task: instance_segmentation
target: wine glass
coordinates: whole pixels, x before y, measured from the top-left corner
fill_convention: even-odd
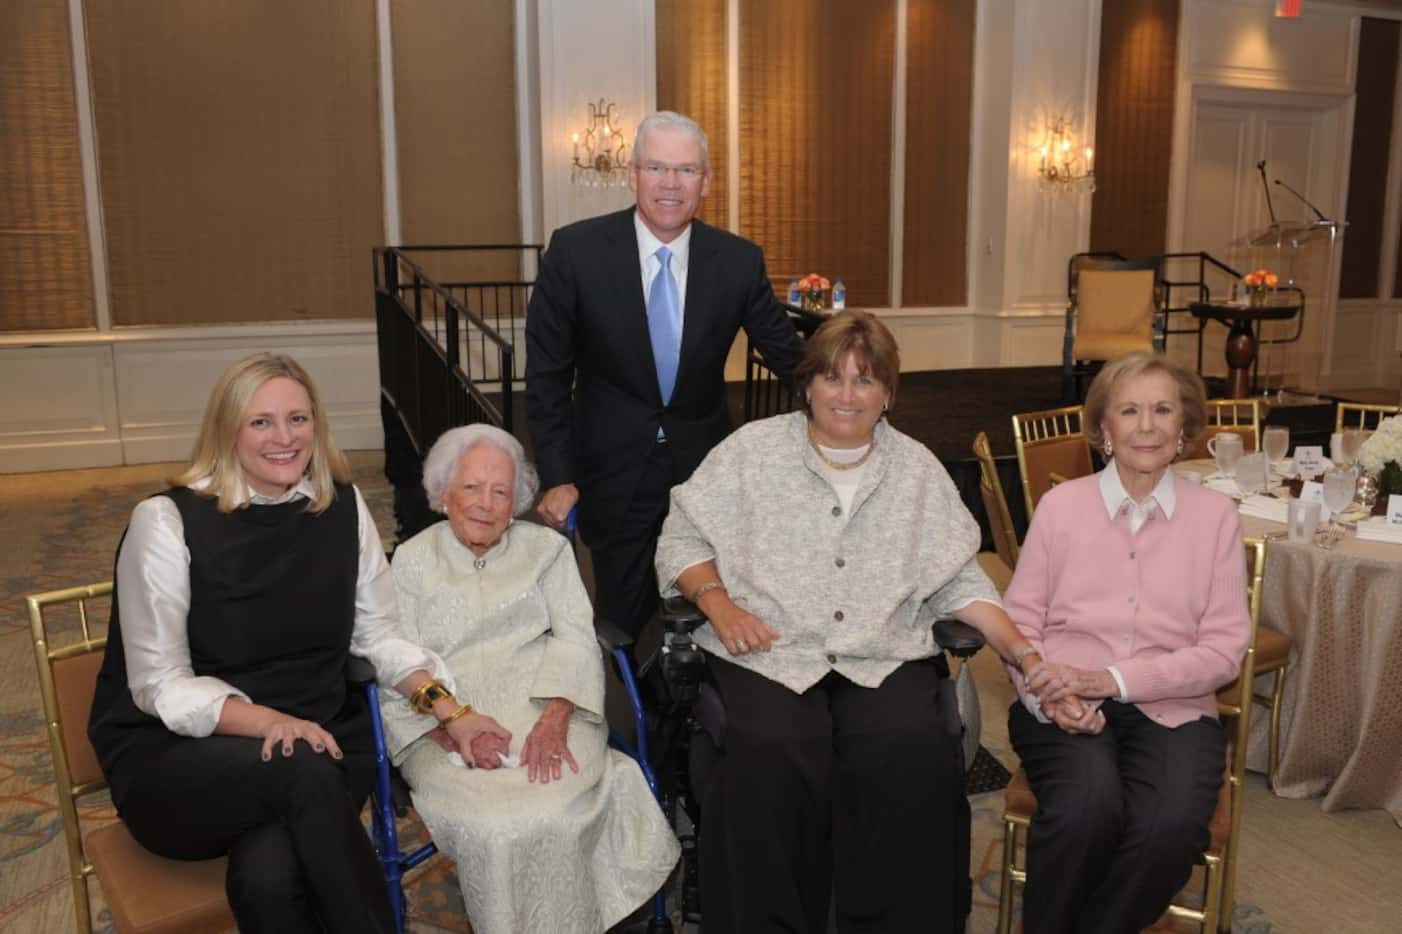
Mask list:
[[[1335,541],[1343,536],[1343,528],[1339,521],[1339,516],[1352,502],[1356,488],[1356,478],[1353,469],[1336,467],[1326,472],[1323,479],[1323,499],[1331,514],[1331,538]]]
[[[1360,429],[1346,429],[1342,434],[1341,447],[1343,459],[1342,463],[1349,466],[1356,465],[1359,451],[1368,433]]]
[[[1269,460],[1278,472],[1283,472],[1282,465],[1289,450],[1290,435],[1288,427],[1282,426],[1266,426],[1263,433],[1263,448]]]

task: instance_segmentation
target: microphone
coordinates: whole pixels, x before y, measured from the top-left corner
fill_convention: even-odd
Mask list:
[[[1323,213],[1319,208],[1290,186],[1278,179],[1274,179],[1274,183],[1286,189],[1315,213],[1319,222],[1326,223],[1333,223]]]
[[[1272,224],[1278,223],[1273,207],[1270,189],[1267,182],[1266,167],[1266,160],[1260,160],[1256,165],[1261,178],[1263,189],[1265,195],[1268,212]]]

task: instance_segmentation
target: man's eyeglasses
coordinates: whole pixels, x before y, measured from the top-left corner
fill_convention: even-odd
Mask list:
[[[702,167],[690,164],[678,166],[671,166],[654,162],[648,162],[638,165],[639,171],[650,178],[660,180],[669,174],[674,174],[680,179],[689,181],[701,177],[704,173]]]

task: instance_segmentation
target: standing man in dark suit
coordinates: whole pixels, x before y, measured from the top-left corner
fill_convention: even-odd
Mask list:
[[[637,131],[629,176],[636,207],[574,223],[556,230],[545,254],[527,313],[527,410],[535,457],[545,492],[537,509],[546,521],[558,527],[577,503],[580,531],[591,552],[599,614],[634,635],[651,616],[658,600],[653,554],[673,485],[686,480],[712,447],[730,431],[723,365],[742,326],[779,376],[788,382],[800,352],[796,332],[774,296],[758,246],[693,219],[709,186],[708,144],[704,132],[690,118],[665,110],[644,118]]]

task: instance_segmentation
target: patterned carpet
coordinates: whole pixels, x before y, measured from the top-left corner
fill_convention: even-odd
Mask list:
[[[110,578],[113,553],[131,508],[140,498],[162,488],[170,465],[0,477],[0,524],[9,546],[0,556],[0,930],[41,934],[74,930],[71,895],[31,645],[22,600],[24,594]],[[976,882],[971,932],[991,932],[995,927],[1001,847],[1001,793],[974,796],[973,860]],[[408,876],[411,929],[418,932],[470,931],[451,864],[438,856]],[[1009,698],[1006,680],[995,662],[982,653],[974,662],[984,713],[984,744],[1000,763],[1014,765],[1002,721]],[[373,452],[353,455],[357,479],[387,540],[390,533],[390,493]],[[1274,929],[1258,907],[1238,903],[1234,931],[1266,934]],[[111,805],[104,800],[83,807],[81,819],[86,831],[115,819]],[[103,907],[99,885],[91,887],[99,932],[113,931],[110,915]],[[408,822],[402,829],[407,846],[424,837],[421,826]],[[96,617],[105,621],[105,608]]]

